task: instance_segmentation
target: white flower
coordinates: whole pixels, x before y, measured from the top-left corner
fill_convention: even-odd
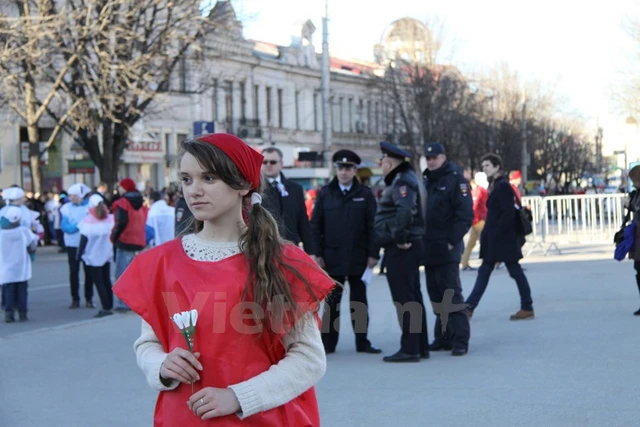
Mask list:
[[[188,311],[185,311],[181,313],[181,315],[182,321],[184,325],[184,328],[189,328],[190,326],[190,316]]]
[[[174,322],[179,328],[181,330],[185,328],[185,326],[182,321],[181,313],[175,313],[172,318]]]
[[[197,322],[198,316],[198,311],[194,309],[193,308],[190,312],[191,321],[193,326],[195,327]]]

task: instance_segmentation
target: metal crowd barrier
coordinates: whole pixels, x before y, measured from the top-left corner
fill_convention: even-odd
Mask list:
[[[627,199],[627,194],[617,193],[615,194],[570,195],[539,197],[541,196],[527,196],[522,199],[523,205],[531,209],[533,216],[533,232],[527,238],[529,249],[528,256],[537,248],[541,248],[546,256],[551,250],[555,250],[558,254],[562,253],[559,244],[612,243],[614,234],[619,230],[625,213],[624,204]]]

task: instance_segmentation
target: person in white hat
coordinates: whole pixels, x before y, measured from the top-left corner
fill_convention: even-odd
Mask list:
[[[72,300],[69,309],[75,309],[80,307],[79,285],[79,279],[80,261],[77,255],[78,249],[80,242],[80,234],[78,226],[81,222],[89,213],[88,200],[84,199],[91,191],[89,187],[84,184],[78,183],[70,186],[67,192],[69,199],[69,203],[64,204],[60,209],[61,221],[61,228],[64,234],[64,242],[67,250],[70,279],[70,289]],[[84,267],[85,283],[84,292],[86,308],[95,308],[92,301],[93,293],[93,283],[91,280],[91,276],[85,263]]]
[[[8,206],[16,206],[21,209],[22,213],[21,225],[25,226],[35,232],[39,223],[36,216],[37,212],[30,210],[25,204],[25,193],[23,189],[17,186],[13,186],[3,190],[2,197],[8,204],[0,210],[0,217]]]
[[[0,258],[2,262],[0,266],[0,281],[5,309],[5,323],[11,323],[15,321],[15,310],[18,309],[20,321],[27,321],[27,283],[31,278],[32,270],[30,253],[35,253],[38,237],[28,228],[21,224],[22,212],[19,206],[7,206],[0,215]]]

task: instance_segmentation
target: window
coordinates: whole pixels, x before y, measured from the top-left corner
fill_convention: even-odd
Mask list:
[[[254,117],[258,122],[260,119],[260,113],[259,104],[260,106],[259,99],[260,99],[259,95],[260,89],[259,85],[254,85],[254,101],[253,99],[254,104],[253,109],[254,107]]]
[[[313,108],[314,108],[313,112],[314,116],[313,115],[314,125],[314,131],[318,131],[319,126],[318,125],[318,93],[314,91],[313,100]]]
[[[246,91],[245,93],[246,86],[245,82],[240,82],[239,87],[240,92],[241,108],[241,120],[246,120]]]
[[[296,129],[300,129],[300,112],[299,108],[300,108],[299,100],[300,96],[300,92],[296,90],[295,95],[295,121]]]
[[[339,130],[340,132],[344,132],[344,100],[341,96],[339,99],[339,119],[340,117],[339,126]]]
[[[266,92],[267,112],[267,120],[268,126],[272,126],[272,88],[270,87],[266,87]]]
[[[188,135],[186,134],[177,133],[177,140],[176,147],[179,148],[181,143],[188,138]],[[178,150],[176,150],[176,153],[180,151]]]
[[[175,151],[171,149],[172,147],[171,143],[171,139],[172,135],[170,133],[166,133],[164,136],[165,144],[165,151],[166,167],[171,169],[172,165]]]
[[[348,103],[348,112],[349,128],[349,132],[353,132],[353,117],[354,119],[353,110],[353,99],[351,98],[349,98]]]
[[[233,119],[233,98],[232,94],[233,88],[233,83],[230,81],[226,82],[225,99],[225,115],[227,123],[231,123]]]
[[[218,122],[219,118],[218,102],[219,88],[218,79],[213,79],[213,87],[212,110],[213,120]]]
[[[372,104],[371,100],[368,100],[367,103],[367,130],[366,128],[367,133],[371,134],[372,133],[373,125],[372,123],[373,119]]]
[[[283,90],[278,88],[277,92],[278,112],[278,126],[279,128],[283,128]]]

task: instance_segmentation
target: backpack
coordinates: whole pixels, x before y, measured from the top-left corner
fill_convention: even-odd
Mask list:
[[[533,219],[532,211],[527,207],[523,207],[521,201],[517,198],[516,194],[512,187],[512,191],[514,195],[515,222],[515,228],[518,235],[526,236],[532,233],[533,231],[532,225]]]

